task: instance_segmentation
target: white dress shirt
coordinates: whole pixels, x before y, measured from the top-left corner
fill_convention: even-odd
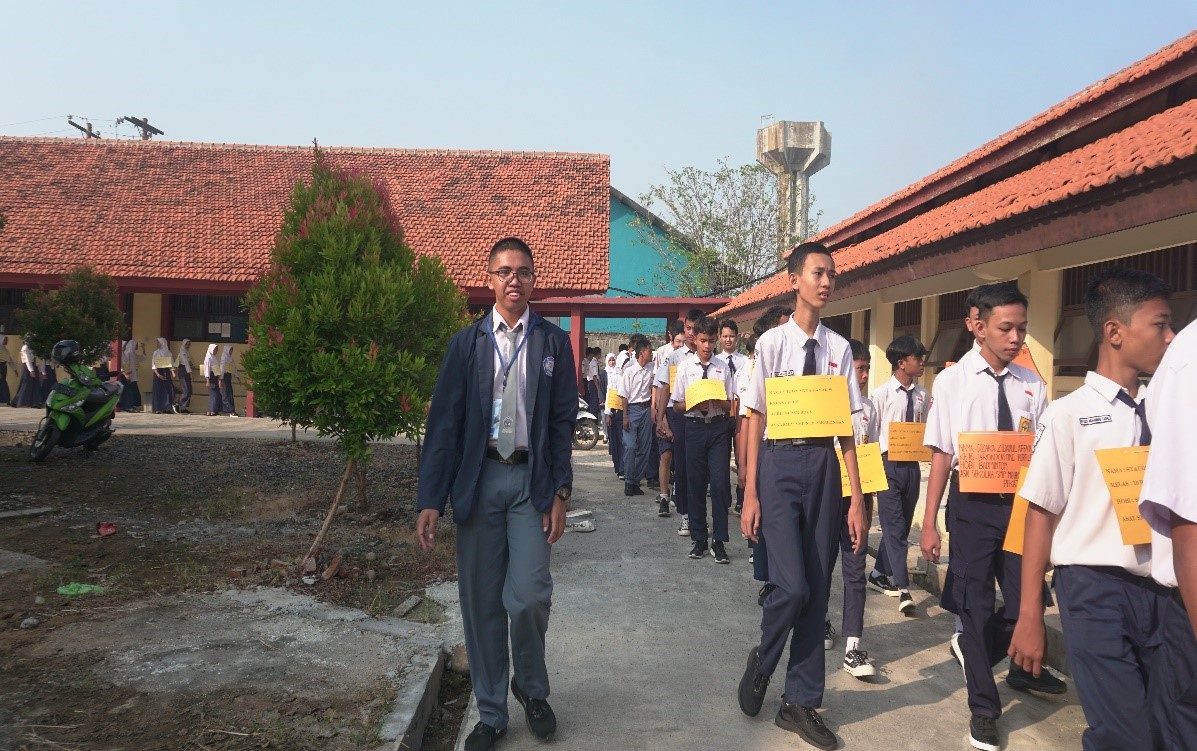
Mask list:
[[[669,376],[669,372],[671,368],[680,368],[682,362],[695,353],[687,347],[683,346],[668,354],[664,361],[657,369],[655,375],[655,385],[670,389]],[[670,395],[668,406],[672,407],[675,402],[672,396],[672,390],[670,390]]]
[[[697,354],[690,352],[682,361],[678,368],[673,389],[671,393],[671,403],[685,403],[686,390],[689,385],[704,378],[704,367]],[[730,400],[734,394],[731,372],[725,361],[712,357],[706,365],[705,379],[721,381],[724,386],[725,399]],[[727,410],[720,406],[713,406],[705,413],[698,410],[687,411],[685,416],[694,417],[714,416],[727,414]]]
[[[1094,372],[1088,372],[1082,388],[1049,404],[1042,416],[1028,473],[1020,493],[1026,500],[1059,517],[1052,535],[1051,564],[1056,565],[1118,566],[1135,575],[1148,576],[1151,569],[1151,550],[1149,545],[1123,545],[1114,507],[1094,452],[1100,449],[1129,447],[1137,444],[1140,432],[1134,410],[1116,398],[1122,389],[1118,384]],[[1140,387],[1136,401],[1141,401],[1146,394],[1146,387]]]
[[[626,399],[628,405],[649,401],[651,397],[652,380],[654,371],[651,362],[642,367],[636,360],[631,359],[621,373],[617,390],[618,395]]]
[[[755,349],[755,364],[748,387],[741,392],[742,405],[765,416],[766,422],[764,437],[768,438],[765,383],[767,378],[802,375],[806,356],[805,343],[811,338],[796,324],[792,316],[786,323],[764,332],[758,340]],[[862,399],[855,376],[851,349],[847,340],[820,323],[815,332],[815,375],[833,375],[846,377],[850,411],[854,413],[862,409]]]
[[[888,450],[889,424],[893,422],[905,422],[908,399],[907,390],[894,375],[889,380],[872,394],[870,398],[876,410],[876,418],[879,423],[878,430],[878,440],[881,452],[885,454]],[[912,383],[910,388],[914,393],[913,403],[914,407],[914,422],[926,422],[928,399],[926,388]]]
[[[526,308],[515,327],[517,334],[514,347],[518,350],[515,364],[511,366],[511,376],[518,376],[515,434],[515,449],[524,451],[529,447],[525,398],[527,377],[526,379],[527,346],[521,346],[527,336],[530,319],[530,308]],[[506,333],[508,327],[496,309],[492,309],[491,327],[494,340],[502,352],[502,359],[498,351],[492,346],[493,355],[494,375],[492,386],[492,400],[502,398],[504,391],[503,363],[511,363],[512,355],[512,345]],[[496,446],[498,440],[491,438],[488,445]]]
[[[1171,536],[1171,521],[1174,514],[1187,521],[1197,521],[1197,460],[1187,447],[1197,421],[1197,326],[1191,323],[1175,337],[1151,381],[1151,398],[1146,401],[1146,411],[1152,435],[1152,445],[1140,497],[1140,513],[1152,528],[1153,564],[1152,575],[1161,585],[1177,587]]]

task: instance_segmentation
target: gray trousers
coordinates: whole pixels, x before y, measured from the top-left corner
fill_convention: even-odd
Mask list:
[[[553,584],[550,572],[550,546],[543,528],[543,515],[531,503],[529,465],[507,465],[487,458],[483,464],[479,495],[468,519],[457,527],[456,555],[459,583],[459,595],[472,685],[482,721],[498,730],[508,726],[507,700],[509,664],[514,668],[515,681],[530,698],[546,699],[550,693],[545,657],[545,640],[549,619]]]

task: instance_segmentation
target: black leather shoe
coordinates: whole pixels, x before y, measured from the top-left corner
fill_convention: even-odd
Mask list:
[[[969,734],[969,742],[971,747],[980,751],[1000,751],[1000,741],[995,720],[981,715],[973,715],[970,721]]]
[[[498,730],[482,722],[478,722],[467,737],[464,745],[465,751],[488,751],[494,747],[499,739],[505,734],[505,728]]]
[[[1041,670],[1040,674],[1037,678],[1031,673],[1017,666],[1011,661],[1010,669],[1006,679],[1007,684],[1013,689],[1021,691],[1033,691],[1046,694],[1057,695],[1066,693],[1066,684],[1054,675],[1044,666]]]
[[[783,701],[782,705],[775,719],[775,724],[783,729],[796,733],[806,742],[818,748],[830,751],[838,746],[836,737],[823,723],[821,717],[815,709],[787,703]]]
[[[761,710],[770,678],[760,674],[760,660],[758,650],[755,646],[749,654],[746,668],[739,685],[738,694],[738,701],[740,709],[748,716],[755,717]]]
[[[511,684],[511,689],[515,698],[524,708],[527,725],[534,735],[541,740],[548,740],[554,734],[556,727],[555,714],[546,700],[530,698],[521,690],[513,677]]]

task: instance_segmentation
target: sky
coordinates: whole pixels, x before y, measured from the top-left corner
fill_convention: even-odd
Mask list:
[[[593,152],[611,155],[612,186],[635,198],[667,180],[666,169],[715,168],[722,157],[734,165],[755,161],[755,133],[767,114],[778,120],[822,120],[832,136],[831,164],[810,180],[824,229],[941,167],[1075,93],[1197,28],[1197,1],[1157,0],[1134,4],[1096,0],[881,2],[866,0],[823,2],[513,2],[231,2],[123,4],[55,4],[6,1],[0,33],[0,64],[7,74],[0,98],[0,135],[78,136],[65,117],[88,118],[104,137],[136,135],[130,125],[113,128],[120,115],[147,116],[170,140],[288,145],[351,146]]]

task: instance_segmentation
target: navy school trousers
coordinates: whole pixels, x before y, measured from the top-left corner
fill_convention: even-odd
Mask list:
[[[831,441],[824,444],[770,446],[767,442],[761,447],[758,490],[762,512],[762,528],[770,542],[767,550],[770,582],[776,585],[763,604],[759,652],[761,675],[772,675],[788,643],[789,652],[783,697],[786,702],[816,708],[822,705],[825,681],[823,635],[833,554],[843,516],[839,463]]]
[[[730,434],[727,429],[727,417],[708,423],[697,420],[686,419],[686,482],[689,495],[687,505],[691,540],[706,543],[712,534],[715,542],[729,542],[728,517],[730,502]],[[712,529],[708,530],[706,510],[706,499],[708,484],[710,488]]]
[[[622,426],[623,410],[612,410],[610,414],[611,424],[607,431],[608,439],[608,449],[611,456],[616,475],[623,474],[623,430]]]
[[[677,413],[671,406],[666,406],[666,413],[667,422],[674,437],[672,444],[672,470],[674,486],[674,503],[679,514],[688,515],[688,501],[686,435],[686,421],[682,415]]]
[[[649,444],[653,439],[652,423],[649,404],[645,402],[638,404],[628,404],[626,413],[630,428],[623,431],[624,452],[622,466],[625,473],[624,483],[628,485],[637,484],[646,476],[649,453]]]
[[[876,561],[876,570],[892,579],[894,585],[901,589],[909,589],[909,577],[907,567],[908,538],[920,492],[921,473],[918,461],[891,461],[883,454],[883,465],[889,488],[877,494],[877,512],[882,531],[882,537]]]
[[[863,620],[866,596],[866,562],[868,550],[867,543],[860,553],[854,552],[849,529],[848,520],[851,498],[845,496],[842,500],[842,514],[838,537],[838,546],[832,546],[832,563],[829,569],[828,596],[831,588],[831,575],[834,569],[837,553],[842,553],[841,569],[844,588],[842,623],[841,633],[845,637],[862,638]],[[864,494],[866,530],[871,526],[873,494]]]
[[[1197,645],[1187,615],[1176,594],[1147,577],[1138,577],[1118,567],[1057,566],[1053,581],[1059,603],[1069,665],[1088,725],[1081,738],[1084,751],[1127,749],[1179,749],[1197,746]]]

